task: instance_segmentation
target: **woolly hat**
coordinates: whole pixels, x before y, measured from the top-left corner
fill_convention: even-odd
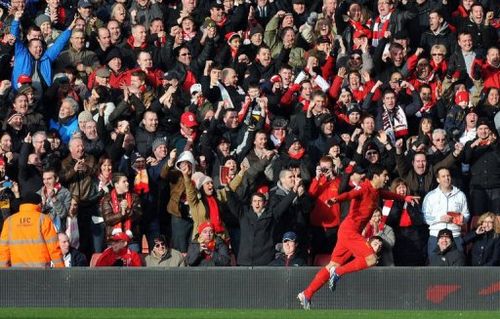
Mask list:
[[[478,119],[476,123],[476,128],[479,128],[479,126],[484,125],[485,125],[489,128],[491,129],[491,124],[488,118],[482,117]]]
[[[296,142],[299,142],[302,146],[302,142],[299,137],[294,134],[288,134],[285,139],[285,150],[287,150],[288,151],[291,146]]]
[[[458,104],[462,102],[468,102],[469,100],[469,93],[466,91],[457,91],[455,95],[455,104]]]
[[[199,225],[197,231],[198,229],[198,234],[202,234],[201,233],[204,229],[209,227],[213,229],[214,228],[212,224],[208,221],[206,221],[204,222]]]
[[[44,14],[42,14],[37,17],[36,17],[35,21],[35,25],[39,27],[41,27],[42,24],[46,22],[51,23],[50,17]]]
[[[179,171],[180,169],[180,168],[179,164],[184,161],[186,161],[192,164],[193,169],[194,168],[196,164],[196,162],[192,153],[193,152],[187,151],[183,151],[179,156],[175,164],[175,166]]]
[[[250,29],[250,31],[249,36],[252,37],[254,35],[259,33],[262,34],[264,33],[264,29],[259,24],[255,26]]]
[[[167,138],[165,137],[159,137],[155,139],[152,144],[152,151],[154,152],[158,146],[163,145],[167,146]]]
[[[89,111],[83,110],[78,116],[78,122],[87,122],[93,119],[92,113]]]
[[[241,40],[241,38],[240,34],[239,34],[235,32],[230,32],[225,35],[225,39],[229,45],[234,38],[240,38]]]
[[[12,112],[9,116],[7,120],[7,123],[11,122],[15,117],[20,116],[22,119],[23,115],[24,114],[19,113],[14,111],[15,112]]]
[[[438,233],[437,238],[439,239],[441,237],[446,237],[453,238],[452,231],[448,229],[441,229]]]
[[[18,92],[20,94],[25,94],[30,91],[34,91],[36,89],[29,84],[24,84],[19,87]]]
[[[213,182],[212,178],[206,175],[201,172],[195,172],[192,176],[191,180],[195,183],[195,187],[199,190],[201,189],[204,184],[209,182]]]
[[[134,164],[137,160],[141,159],[145,159],[145,157],[138,152],[134,152],[134,154],[133,152],[130,158],[131,160],[131,164]]]
[[[107,54],[105,60],[106,63],[109,63],[112,59],[117,58],[118,58],[122,59],[122,55],[119,49],[117,48],[112,48]]]
[[[17,81],[18,87],[19,89],[22,85],[27,84],[31,84],[32,82],[32,81],[31,77],[25,74],[23,74],[19,76]]]

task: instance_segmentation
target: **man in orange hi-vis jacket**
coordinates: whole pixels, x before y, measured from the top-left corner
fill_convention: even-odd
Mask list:
[[[41,213],[41,197],[35,193],[28,193],[22,200],[18,213],[14,214],[6,219],[0,237],[0,267],[64,267],[64,263],[62,253],[58,243],[58,237],[53,224],[49,216]]]

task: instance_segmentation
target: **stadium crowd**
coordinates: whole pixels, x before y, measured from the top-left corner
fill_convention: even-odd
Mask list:
[[[0,206],[1,212],[0,267],[86,266],[94,253],[101,253],[97,266],[230,266],[300,266],[314,263],[318,256],[329,254],[335,246],[338,228],[350,205],[330,200],[343,192],[357,189],[374,165],[384,165],[391,175],[386,187],[397,194],[420,196],[419,205],[391,200],[382,201],[362,233],[377,254],[379,265],[396,266],[453,265],[500,266],[500,96],[500,2],[492,0],[136,0],[0,0],[0,121]],[[150,253],[141,261],[143,237],[147,238]]]

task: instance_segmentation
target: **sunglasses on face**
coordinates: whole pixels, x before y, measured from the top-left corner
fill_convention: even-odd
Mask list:
[[[157,243],[153,246],[156,248],[165,247],[165,243]]]
[[[440,53],[433,53],[430,55],[435,56],[444,56],[444,54]]]

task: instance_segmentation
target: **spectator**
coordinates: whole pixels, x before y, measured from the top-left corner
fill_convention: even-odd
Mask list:
[[[382,220],[394,230],[395,238],[395,243],[393,248],[394,262],[396,266],[423,266],[426,262],[428,235],[428,227],[425,223],[424,217],[422,213],[420,205],[409,205],[399,201],[385,200],[383,205],[382,212],[383,216]],[[390,190],[399,195],[405,196],[409,194],[408,186],[404,180],[400,178],[395,178],[392,183]]]
[[[154,243],[153,247],[150,253],[145,258],[146,267],[185,267],[185,261],[183,255],[178,251],[170,247],[162,234],[153,239]]]
[[[52,220],[57,232],[64,232],[66,229],[66,220],[71,201],[71,194],[68,189],[62,186],[59,182],[59,178],[54,169],[46,169],[43,173],[43,186],[37,193],[42,197],[42,212],[49,215]]]
[[[294,232],[288,231],[283,235],[281,248],[276,255],[274,260],[268,266],[275,266],[294,267],[305,266],[307,265],[306,261],[299,253],[298,248],[299,246],[297,236]]]
[[[140,219],[143,213],[140,201],[137,195],[129,191],[129,183],[125,174],[119,173],[114,173],[113,180],[114,189],[110,193],[105,195],[102,199],[100,208],[106,225],[106,238],[110,238],[119,233],[125,233],[129,238],[128,250],[140,251],[139,247],[142,237],[140,230]]]
[[[458,250],[451,230],[447,229],[440,229],[437,235],[436,244],[433,249],[431,254],[429,254],[429,266],[465,266],[465,258],[462,252]]]
[[[495,231],[496,216],[494,213],[488,212],[480,216],[477,222],[476,229],[472,230],[464,236],[464,245],[472,244],[469,264],[472,266],[498,266],[500,263],[500,241],[499,234]]]
[[[60,246],[64,261],[65,267],[82,267],[89,266],[85,255],[80,252],[76,249],[71,246],[69,241],[69,237],[64,233],[58,233],[58,241]]]
[[[433,253],[438,239],[438,232],[443,229],[449,229],[452,234],[457,249],[461,252],[463,251],[463,241],[461,237],[461,227],[468,222],[470,216],[465,195],[460,189],[452,185],[450,171],[446,168],[440,168],[436,171],[438,187],[428,193],[423,200],[422,209],[426,222],[429,226],[430,235],[428,243],[428,252],[429,256]]]
[[[123,232],[116,234],[110,238],[110,245],[99,257],[96,263],[96,267],[109,267],[113,266],[124,267],[141,267],[142,263],[141,258],[137,252],[128,248],[128,243],[131,238]]]
[[[362,232],[362,236],[366,238],[370,243],[370,240],[373,236],[378,237],[382,240],[382,247],[380,252],[378,252],[378,265],[383,266],[394,266],[393,249],[395,242],[395,235],[392,227],[386,224],[382,217],[382,213],[381,209],[377,208],[373,213],[370,220]]]
[[[221,238],[215,234],[213,225],[209,222],[204,222],[198,226],[198,232],[193,241],[190,244],[186,258],[188,266],[228,266],[230,263],[229,249]]]
[[[47,268],[52,266],[58,268],[64,267],[64,263],[62,253],[57,241],[57,234],[50,218],[41,213],[41,197],[37,194],[32,193],[23,197],[19,208],[19,212],[11,216],[5,220],[0,239],[0,267],[43,267]],[[31,244],[24,244],[28,242]]]

